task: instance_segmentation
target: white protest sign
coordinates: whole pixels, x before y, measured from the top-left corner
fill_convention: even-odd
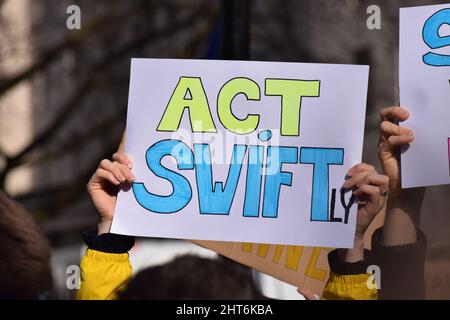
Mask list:
[[[125,148],[134,161],[133,171],[137,179],[130,189],[119,193],[116,211],[111,232],[140,236],[332,247],[351,247],[353,243],[356,214],[356,205],[350,193],[340,192],[347,170],[361,161],[368,77],[368,66],[237,61],[151,59],[132,59]]]
[[[402,188],[447,184],[450,183],[450,60],[450,4],[442,5],[405,8],[400,9],[400,103],[410,111],[411,116],[403,125],[415,130],[415,141],[409,146],[403,150],[401,162]]]

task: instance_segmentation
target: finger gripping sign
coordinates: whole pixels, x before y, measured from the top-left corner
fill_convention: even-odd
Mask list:
[[[132,59],[125,150],[134,161],[133,169],[136,179],[130,188],[119,193],[117,207],[112,229],[114,233],[156,237],[334,247],[352,247],[355,223],[355,198],[341,188],[347,170],[361,160],[368,76],[368,66],[262,62],[158,59]]]
[[[411,116],[403,125],[415,130],[415,141],[409,146],[404,148],[402,155],[402,187],[406,188],[424,186],[450,184],[450,154],[448,145],[450,137],[450,25],[450,4],[404,8],[400,9],[400,103],[409,109]]]

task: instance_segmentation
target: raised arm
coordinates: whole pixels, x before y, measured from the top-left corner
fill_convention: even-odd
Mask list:
[[[406,109],[401,107],[389,107],[381,110],[381,120],[378,153],[384,173],[390,178],[390,193],[388,200],[384,227],[373,234],[372,247],[379,260],[381,270],[382,288],[379,298],[386,299],[425,299],[424,286],[424,268],[426,241],[425,237],[419,229],[420,213],[425,191],[424,188],[401,189],[400,147],[414,142],[414,132],[410,129],[402,127],[399,123],[408,119],[410,115]]]
[[[116,153],[111,161],[105,159],[101,161],[99,166],[87,185],[87,189],[93,203],[99,215],[99,221],[97,230],[87,231],[83,236],[88,248],[81,262],[81,284],[77,294],[77,299],[99,299],[104,300],[117,298],[117,293],[124,288],[131,276],[132,270],[127,252],[134,246],[134,238],[126,236],[109,233],[114,214],[118,191],[121,186],[128,185],[134,181],[134,177],[131,171],[131,160],[123,153]]]

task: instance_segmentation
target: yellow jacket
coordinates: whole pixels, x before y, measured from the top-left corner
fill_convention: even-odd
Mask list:
[[[88,248],[81,262],[81,283],[80,288],[77,292],[76,298],[83,300],[112,300],[117,299],[117,293],[125,288],[132,275],[132,268],[129,259],[128,253],[115,254],[102,252]],[[330,276],[325,287],[323,294],[323,299],[362,299],[366,300],[377,299],[377,289],[368,289],[367,280],[370,274],[344,275],[340,275],[330,272]]]
[[[76,296],[77,300],[113,300],[117,299],[117,293],[125,288],[128,280],[132,277],[132,268],[129,259],[128,253],[116,254],[97,251],[88,248],[80,264],[81,273],[80,286]]]

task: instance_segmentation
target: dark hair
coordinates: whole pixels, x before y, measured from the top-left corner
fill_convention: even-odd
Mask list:
[[[248,272],[240,265],[229,260],[203,258],[191,255],[183,255],[164,265],[151,267],[139,272],[129,283],[124,291],[119,294],[119,299],[127,300],[142,299],[156,300],[175,299],[264,299],[253,283],[250,272]]]
[[[0,299],[37,299],[40,293],[50,289],[52,285],[52,276],[49,262],[50,256],[50,250],[47,242],[30,215],[27,211],[0,191]]]

